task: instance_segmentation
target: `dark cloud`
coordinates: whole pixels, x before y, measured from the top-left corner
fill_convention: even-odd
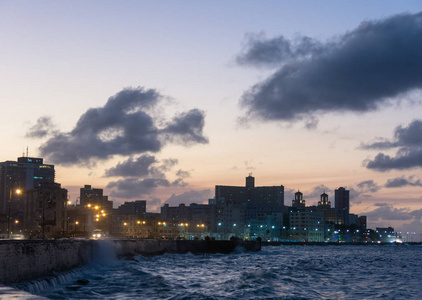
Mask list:
[[[422,167],[422,149],[415,149],[401,148],[394,157],[382,153],[378,153],[373,160],[368,160],[364,161],[364,165],[369,169],[373,169],[377,171],[388,171],[392,169],[400,170],[413,168],[418,167]]]
[[[172,122],[168,123],[167,127],[161,131],[163,134],[165,139],[172,142],[185,145],[189,145],[199,143],[203,144],[208,143],[208,139],[203,136],[204,118],[204,113],[197,109],[193,109],[187,112],[182,113],[177,116],[173,118]]]
[[[395,188],[407,186],[422,186],[422,180],[420,179],[415,179],[414,176],[411,176],[407,178],[403,177],[400,177],[392,179],[388,179],[385,185],[385,187],[390,188]]]
[[[376,21],[364,21],[355,29],[324,43],[305,37],[300,39],[307,42],[288,41],[282,36],[272,39],[259,38],[251,39],[246,48],[238,58],[239,64],[262,65],[280,65],[277,71],[264,81],[255,85],[242,96],[241,105],[246,108],[248,116],[260,120],[276,120],[287,121],[306,120],[326,112],[366,112],[376,110],[390,103],[393,98],[422,87],[422,14],[402,14]]]
[[[151,165],[157,162],[156,157],[148,155],[144,155],[135,159],[131,158],[121,163],[119,162],[116,166],[105,171],[105,177],[142,177],[147,176],[151,173]]]
[[[379,171],[387,171],[391,169],[397,169],[402,170],[417,167],[422,167],[422,120],[413,120],[407,127],[397,126],[394,132],[394,136],[392,140],[384,139],[383,140],[367,144],[363,144],[359,147],[362,149],[391,149],[398,148],[395,156],[391,156],[383,153],[378,153],[373,160],[368,160],[364,161],[364,165],[369,169],[373,169]]]
[[[191,190],[179,195],[173,194],[172,193],[171,197],[166,200],[163,204],[168,204],[171,206],[177,206],[182,203],[188,205],[192,203],[203,204],[204,204],[208,203],[208,199],[212,198],[213,197],[212,193],[210,189],[206,189],[202,190]]]
[[[388,149],[400,147],[411,148],[417,148],[422,147],[422,138],[421,140],[422,132],[422,120],[413,120],[407,127],[397,126],[394,131],[394,136],[392,140],[385,139],[372,143],[367,144],[363,144],[359,147],[362,149]]]
[[[204,113],[196,109],[183,113],[176,117],[163,128],[159,128],[155,120],[153,111],[159,103],[163,96],[155,90],[139,87],[126,89],[109,98],[106,104],[102,107],[88,109],[79,119],[74,129],[66,133],[57,133],[43,144],[40,148],[41,155],[47,158],[53,163],[66,165],[81,164],[103,159],[107,159],[116,154],[126,156],[148,152],[159,152],[167,142],[184,142],[188,144],[199,143],[206,143],[207,139],[202,134],[204,123]]]
[[[151,177],[158,178],[165,178],[166,174],[165,173],[169,172],[172,168],[178,164],[178,160],[176,159],[164,159],[159,162],[161,163],[156,163],[152,164],[148,170],[149,171],[148,175]]]
[[[187,178],[191,176],[191,175],[189,171],[185,171],[180,169],[180,171],[179,169],[176,173],[176,177],[177,176],[181,178]]]
[[[105,188],[112,189],[110,194],[112,197],[123,198],[139,198],[140,196],[149,194],[154,191],[158,187],[168,187],[172,185],[167,179],[159,178],[148,178],[144,179],[132,178],[126,178],[120,180],[109,182]]]
[[[394,208],[393,205],[388,204],[384,203],[378,203],[374,205],[378,208],[364,214],[372,221],[383,220],[397,220],[401,221],[410,220],[417,217],[418,211],[411,211],[407,208]]]
[[[38,119],[36,123],[36,124],[31,127],[26,134],[25,137],[30,138],[41,138],[46,137],[46,136],[55,132],[55,126],[52,121],[51,117],[47,116],[43,116],[39,118]]]
[[[106,188],[111,189],[110,195],[113,197],[130,199],[133,198],[138,198],[142,196],[150,194],[155,191],[156,188],[161,187],[183,187],[187,185],[183,180],[179,178],[171,182],[165,178],[151,178],[139,179],[135,177],[131,177],[113,181],[112,181],[107,184]]]
[[[152,193],[157,187],[173,187],[177,186],[182,187],[189,185],[184,180],[189,173],[185,171],[180,170],[176,172],[177,178],[172,182],[167,179],[166,173],[172,170],[173,167],[178,163],[177,159],[165,159],[158,161],[154,156],[144,155],[137,158],[130,158],[124,162],[120,162],[113,168],[106,170],[105,177],[125,177],[116,181],[111,181],[106,187],[112,190],[110,195],[115,197],[124,198],[133,198]]]
[[[373,193],[378,191],[381,187],[372,180],[366,180],[368,181],[364,181],[357,184],[357,189],[362,193],[366,193],[370,192]]]
[[[236,60],[238,64],[242,65],[258,67],[273,67],[280,66],[284,62],[295,59],[303,58],[323,51],[324,47],[321,43],[308,37],[298,37],[291,41],[281,36],[271,39],[266,38],[265,33],[255,34],[246,34],[243,52],[238,55]]]

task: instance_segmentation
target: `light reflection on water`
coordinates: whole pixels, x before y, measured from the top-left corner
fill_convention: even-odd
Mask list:
[[[422,265],[421,261],[422,247],[418,246],[282,246],[280,247],[265,247],[260,253],[237,253],[226,255],[212,255],[206,257],[189,254],[182,255],[168,254],[148,258],[140,256],[132,260],[118,260],[108,264],[97,264],[88,268],[84,268],[70,276],[66,282],[41,291],[28,290],[52,299],[242,299],[372,299],[376,298],[393,299],[420,299],[422,282]],[[86,285],[74,284],[77,279],[85,279],[89,281]]]

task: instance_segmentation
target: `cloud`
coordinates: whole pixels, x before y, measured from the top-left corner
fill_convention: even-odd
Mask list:
[[[357,189],[362,193],[366,193],[370,192],[373,193],[378,191],[381,187],[372,180],[366,180],[368,181],[363,181],[357,184]]]
[[[172,185],[167,179],[159,178],[148,178],[144,179],[132,178],[126,178],[120,180],[109,182],[105,188],[112,189],[110,194],[112,197],[123,198],[133,198],[140,197],[151,193],[158,187],[168,187]]]
[[[181,178],[187,178],[191,176],[191,175],[189,171],[185,171],[180,169],[180,171],[179,169],[176,173],[176,177],[177,176]]]
[[[295,199],[295,193],[298,191],[294,189],[291,189],[285,188],[284,193],[284,205],[287,206],[291,206],[292,204],[292,200]]]
[[[152,193],[157,187],[173,187],[177,186],[182,187],[189,185],[184,180],[190,173],[179,169],[176,173],[177,178],[172,181],[168,181],[166,173],[172,170],[173,167],[178,163],[177,159],[165,159],[158,161],[154,156],[148,155],[143,155],[136,158],[130,158],[123,162],[119,162],[116,166],[105,171],[105,177],[125,177],[115,181],[108,182],[107,188],[112,190],[110,195],[114,197],[125,198],[133,198]]]
[[[418,167],[422,167],[422,149],[414,149],[402,148],[397,152],[395,157],[381,153],[378,153],[373,160],[367,160],[362,163],[367,167],[365,168],[372,169],[383,172],[388,170],[395,169],[400,170],[413,168]]]
[[[422,180],[420,179],[414,179],[414,176],[411,176],[407,178],[403,177],[400,177],[392,179],[388,179],[385,185],[384,186],[388,188],[395,188],[407,186],[422,186]]]
[[[121,177],[119,176],[126,177],[136,177],[134,176],[143,177],[149,175],[151,171],[150,169],[152,165],[157,162],[156,157],[149,155],[144,155],[134,159],[130,158],[124,162],[119,162],[116,166],[105,171],[105,177]]]
[[[422,13],[416,14],[402,14],[376,21],[364,21],[356,29],[325,42],[320,42],[308,37],[302,37],[291,41],[281,36],[271,39],[260,36],[250,39],[242,53],[236,58],[240,65],[264,66],[262,65],[279,66],[277,70],[265,80],[253,86],[243,94],[240,102],[249,117],[265,121],[284,121],[291,122],[311,119],[328,112],[354,112],[359,113],[377,110],[391,103],[393,99],[422,87],[422,55]]]
[[[381,141],[368,144],[363,144],[359,147],[362,149],[389,149],[399,147],[404,147],[408,148],[417,147],[417,148],[422,147],[422,139],[420,138],[422,135],[422,120],[413,120],[406,128],[401,125],[396,127],[394,131],[394,136],[392,140],[385,139],[385,138]]]
[[[203,136],[204,118],[204,113],[197,109],[193,109],[187,112],[182,113],[177,116],[173,118],[172,122],[168,123],[167,127],[161,131],[163,134],[165,139],[179,144],[188,145],[199,143],[203,144],[208,143],[208,139]]]
[[[383,153],[378,153],[373,160],[367,160],[362,163],[369,169],[373,169],[379,171],[387,171],[393,169],[403,170],[418,167],[422,167],[422,139],[420,138],[422,135],[422,120],[413,120],[407,127],[399,126],[394,129],[394,137],[390,140],[386,139],[368,144],[363,144],[359,147],[362,149],[391,149],[398,148],[398,149],[394,157]]]
[[[398,220],[400,221],[411,220],[415,218],[420,218],[420,210],[411,211],[409,208],[396,208],[389,204],[383,203],[377,203],[374,205],[378,208],[364,214],[372,221],[383,220]]]
[[[150,194],[155,191],[156,188],[161,187],[183,187],[187,185],[183,180],[179,178],[171,182],[165,178],[149,178],[141,179],[130,177],[114,181],[112,181],[107,184],[106,188],[111,189],[110,195],[113,197],[130,199],[133,198],[138,198],[142,196]]]
[[[171,206],[177,206],[182,203],[188,205],[192,203],[202,204],[204,203],[208,203],[208,199],[212,198],[213,197],[212,193],[210,189],[206,189],[202,190],[191,190],[178,195],[174,194],[172,194],[170,198],[169,198],[162,204],[168,204]]]
[[[47,158],[54,163],[58,164],[69,165],[93,163],[98,160],[105,160],[110,158],[114,155],[120,155],[127,156],[149,152],[158,152],[169,142],[179,143],[183,142],[190,145],[197,143],[205,143],[209,142],[202,134],[204,123],[204,112],[195,109],[182,113],[175,117],[162,128],[158,127],[154,112],[163,97],[160,93],[153,89],[146,89],[142,87],[125,89],[108,99],[107,103],[102,107],[88,109],[79,119],[73,131],[57,133],[40,146],[41,155]]]
[[[238,64],[246,66],[263,67],[276,67],[281,65],[287,61],[306,57],[316,53],[322,52],[324,47],[321,43],[308,37],[298,37],[292,41],[289,40],[281,36],[271,39],[267,39],[264,32],[257,34],[250,33],[246,34],[243,51],[237,56],[236,60]]]
[[[43,138],[50,134],[54,133],[55,131],[55,126],[52,121],[51,117],[47,116],[43,116],[39,118],[38,119],[36,123],[36,124],[31,127],[26,134],[25,137],[30,138]]]
[[[333,190],[328,187],[322,184],[323,185],[316,186],[313,188],[311,192],[306,194],[306,199],[304,195],[305,200],[312,200],[310,199],[316,200],[313,202],[316,202],[320,200],[320,197],[324,192],[327,193],[331,192]],[[309,204],[310,203],[306,204],[309,205]]]

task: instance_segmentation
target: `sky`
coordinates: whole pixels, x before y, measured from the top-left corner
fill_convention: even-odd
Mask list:
[[[370,228],[392,226],[397,230],[422,233],[422,91],[422,4],[418,1],[327,1],[316,3],[309,1],[0,1],[0,102],[2,108],[0,161],[14,160],[28,149],[29,156],[43,157],[45,163],[55,164],[57,182],[69,191],[71,202],[76,201],[80,187],[86,184],[103,189],[116,206],[126,201],[146,199],[148,211],[158,211],[163,204],[206,203],[213,195],[215,185],[244,185],[246,176],[252,173],[257,186],[285,185],[285,205],[290,205],[296,190],[303,192],[307,205],[316,204],[324,190],[334,206],[334,189],[345,186],[351,192],[351,213],[367,215]]]

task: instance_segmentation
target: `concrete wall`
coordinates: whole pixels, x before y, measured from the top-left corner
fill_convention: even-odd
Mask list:
[[[233,251],[236,246],[243,246],[246,250],[259,252],[261,245],[255,242],[229,241],[209,241],[200,240],[196,241],[182,240],[128,240],[71,240],[6,240],[0,241],[0,283],[7,284],[21,281],[34,279],[51,274],[54,272],[62,272],[90,262],[101,261],[114,258],[121,256],[136,255],[156,255],[166,253],[184,253],[191,252],[196,254],[207,253],[229,253]]]
[[[92,241],[76,240],[24,240],[20,241],[16,240],[10,240],[6,241],[0,241],[0,283],[10,283],[37,278],[55,272],[59,272],[71,269],[88,262],[92,257],[93,244]]]

